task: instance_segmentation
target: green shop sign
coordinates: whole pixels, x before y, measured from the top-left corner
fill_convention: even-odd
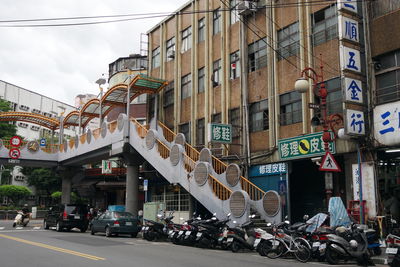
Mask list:
[[[300,158],[304,158],[325,155],[324,144],[322,137],[323,132],[319,132],[313,134],[305,135],[292,138],[284,139],[278,141],[279,153],[281,160],[288,160]],[[329,142],[329,149],[332,154],[336,154],[335,146],[335,142]],[[334,133],[331,133],[332,138]]]
[[[209,123],[208,126],[208,137],[209,141],[216,143],[232,143],[232,126],[229,124],[227,124]]]

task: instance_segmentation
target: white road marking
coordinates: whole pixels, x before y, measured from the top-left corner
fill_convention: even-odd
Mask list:
[[[18,230],[25,229],[22,227],[17,227],[14,229]]]
[[[9,232],[7,233],[24,232],[36,232],[43,231],[43,232],[47,230],[17,230],[19,231],[13,230],[3,230],[5,231],[1,231],[1,233],[5,233]]]
[[[6,228],[4,227],[0,227],[0,230],[4,230]]]
[[[33,227],[33,230],[37,230],[41,229],[40,225],[39,227]]]

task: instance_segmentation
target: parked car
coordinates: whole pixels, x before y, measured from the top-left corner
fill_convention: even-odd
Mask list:
[[[93,235],[98,232],[104,232],[108,238],[113,235],[128,234],[132,237],[136,237],[140,229],[138,226],[138,219],[129,212],[113,211],[107,211],[91,221],[91,234]]]
[[[48,229],[55,226],[57,231],[60,232],[65,229],[68,231],[74,228],[79,228],[81,232],[85,232],[88,228],[88,222],[89,224],[88,215],[88,210],[86,205],[68,204],[66,205],[62,204],[62,205],[50,207],[44,219],[44,228]]]

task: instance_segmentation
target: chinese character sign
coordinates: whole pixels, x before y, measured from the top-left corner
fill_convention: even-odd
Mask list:
[[[345,109],[345,130],[346,134],[353,135],[365,135],[365,128],[366,124],[364,116],[364,112],[356,110],[349,109]]]
[[[287,173],[287,164],[282,162],[280,163],[275,163],[263,165],[259,165],[250,167],[249,172],[249,176],[253,177],[254,176],[261,176],[272,175],[283,174]]]
[[[210,123],[208,129],[208,138],[211,142],[222,143],[232,143],[232,126],[228,124],[220,124]]]
[[[353,13],[357,14],[358,10],[357,5],[358,0],[338,0],[337,2],[338,10],[344,10],[349,11]]]
[[[358,22],[350,18],[343,16],[338,16],[339,26],[339,39],[346,39],[355,42],[359,43],[359,33]]]
[[[387,145],[396,145],[400,143],[400,120],[399,122],[400,114],[400,101],[397,102],[376,106],[373,113],[374,121],[374,137],[380,144]]]
[[[345,101],[354,102],[356,103],[363,104],[363,89],[362,82],[359,80],[351,78],[344,78],[344,91]]]
[[[322,132],[318,133],[296,137],[292,138],[284,139],[278,141],[278,147],[281,160],[300,158],[304,158],[318,156],[326,154],[324,148],[324,143],[322,139]],[[331,153],[335,153],[335,142],[329,142],[329,149]]]
[[[361,73],[361,64],[360,51],[344,46],[340,46],[340,54],[341,66],[342,70],[347,70],[356,72]]]
[[[362,174],[362,199],[367,201],[368,218],[369,217],[371,218],[376,216],[376,210],[375,187],[374,166],[372,162],[365,162],[361,164]],[[353,189],[354,200],[359,200],[360,194],[360,178],[358,164],[352,164]]]

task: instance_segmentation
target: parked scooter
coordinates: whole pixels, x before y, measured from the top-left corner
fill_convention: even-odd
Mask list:
[[[328,240],[326,251],[325,253],[326,259],[330,264],[338,264],[342,260],[346,261],[351,259],[355,259],[359,265],[366,265],[371,263],[370,256],[368,250],[368,243],[366,235],[364,231],[360,225],[353,224],[351,228],[341,227],[336,228],[336,234],[327,234]]]
[[[224,244],[221,238],[226,230],[226,225],[229,220],[230,214],[229,212],[226,219],[221,221],[216,218],[216,213],[211,219],[198,223],[198,231],[196,235],[196,242],[198,246],[208,248],[215,248],[218,246],[225,248]]]
[[[18,212],[15,218],[13,223],[13,227],[20,226],[26,227],[28,224],[30,220],[30,213],[23,213],[22,211],[18,211]]]
[[[168,236],[168,228],[172,228],[172,219],[174,218],[172,210],[169,215],[169,216],[165,217],[165,215],[158,214],[157,216],[160,220],[164,222],[165,223],[149,220],[145,220],[145,225],[142,229],[143,234],[143,238],[149,241],[157,240],[162,239],[166,239]]]

